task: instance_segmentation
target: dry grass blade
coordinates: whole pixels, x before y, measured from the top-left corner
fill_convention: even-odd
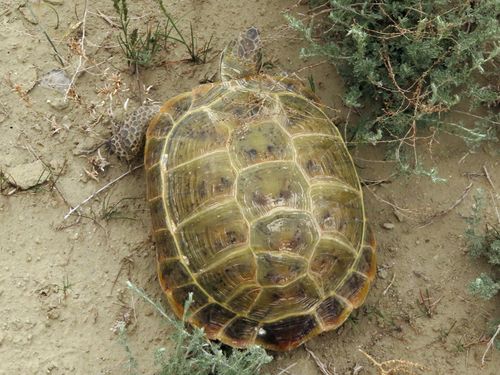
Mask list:
[[[336,372],[334,368],[333,373],[329,371],[328,367],[324,364],[314,352],[305,346],[304,346],[306,351],[310,354],[313,359],[318,367],[320,371],[323,375],[336,375]]]
[[[136,170],[142,167],[144,165],[140,164],[130,169],[107,184],[96,191],[80,203],[74,207],[70,209],[68,213],[64,216],[64,220],[65,220],[71,216],[74,212],[78,211],[81,207],[92,199],[99,194],[106,190],[111,186],[131,173]]]
[[[500,323],[497,327],[496,331],[488,342],[486,349],[483,354],[481,361],[481,365],[484,366],[485,362],[485,359],[487,354],[493,345],[496,339],[496,338],[500,333]]]
[[[436,213],[435,213],[428,218],[418,227],[419,229],[427,226],[433,223],[435,219],[444,216],[458,206],[466,197],[471,189],[473,185],[472,181],[465,189],[462,194],[451,206]]]
[[[374,364],[378,371],[378,375],[418,375],[422,374],[426,367],[420,364],[404,360],[392,360],[384,361],[380,363],[376,361],[373,357],[361,349],[357,349],[362,353]]]

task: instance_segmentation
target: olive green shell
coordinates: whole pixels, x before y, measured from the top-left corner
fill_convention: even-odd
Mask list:
[[[175,313],[181,318],[189,292],[193,295],[189,318],[191,324],[204,328],[208,337],[235,347],[257,344],[273,350],[290,350],[321,332],[339,327],[354,309],[362,304],[375,274],[375,241],[367,228],[360,185],[352,160],[337,129],[320,108],[314,96],[297,81],[261,76],[200,86],[165,103],[148,128],[145,155],[148,199],[152,214],[160,283]]]

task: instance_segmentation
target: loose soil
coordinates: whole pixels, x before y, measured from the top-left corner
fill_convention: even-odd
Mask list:
[[[161,102],[216,75],[218,53],[235,34],[251,24],[260,27],[264,39],[268,72],[284,71],[315,79],[317,92],[342,130],[348,113],[341,103],[342,84],[333,67],[318,60],[299,60],[300,37],[289,29],[282,11],[305,12],[305,7],[295,7],[295,1],[189,0],[164,2],[186,32],[191,20],[200,45],[214,35],[208,64],[194,65],[184,60],[188,56],[182,46],[173,45],[138,75],[131,74],[117,41],[117,19],[111,1],[88,1],[86,17],[84,0],[26,1],[3,0],[0,4],[0,171],[24,170],[18,178],[39,179],[39,159],[51,174],[47,182],[22,191],[1,179],[0,212],[0,374],[126,374],[129,359],[117,327],[127,325],[126,341],[142,375],[155,373],[154,352],[158,347],[172,347],[168,337],[172,329],[153,309],[125,287],[127,279],[145,290],[152,298],[164,301],[155,273],[155,254],[150,235],[151,223],[145,200],[144,170],[138,169],[86,203],[78,212],[64,219],[69,210],[129,168],[104,150],[87,156],[80,153],[108,138],[112,127],[110,112],[119,120],[125,104],[132,109],[147,99]],[[489,271],[488,265],[467,257],[464,233],[476,188],[484,188],[489,221],[496,221],[494,206],[500,206],[500,169],[498,144],[486,144],[473,153],[458,139],[441,136],[418,147],[426,166],[435,166],[447,183],[434,183],[426,176],[394,176],[395,164],[384,160],[384,145],[363,145],[351,149],[361,177],[366,180],[388,180],[364,188],[367,215],[378,238],[378,276],[366,303],[337,331],[325,333],[307,343],[307,348],[335,374],[376,374],[376,369],[360,351],[360,347],[380,362],[397,358],[426,366],[425,374],[498,374],[500,355],[495,349],[488,353],[483,367],[480,362],[487,343],[487,323],[500,316],[500,296],[486,303],[467,294],[467,284],[480,273]],[[304,346],[288,353],[272,353],[276,359],[265,370],[270,373],[310,375],[322,373]],[[53,69],[62,69],[75,84],[67,107],[61,92],[40,86],[40,79]],[[133,24],[144,28],[150,21],[162,18],[154,1],[128,1]],[[462,196],[471,182],[472,186],[458,206],[440,216]],[[471,116],[451,114],[457,120],[470,122]],[[85,30],[84,50],[78,46]],[[485,177],[484,167],[489,173],[493,187]],[[56,48],[63,65],[53,56]]]

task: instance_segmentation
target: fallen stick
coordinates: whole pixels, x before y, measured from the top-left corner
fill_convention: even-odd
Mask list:
[[[143,164],[140,164],[130,169],[107,184],[96,191],[76,206],[70,209],[68,213],[64,216],[64,220],[65,220],[85,204],[99,194],[104,191],[117,182],[133,172],[143,166]]]

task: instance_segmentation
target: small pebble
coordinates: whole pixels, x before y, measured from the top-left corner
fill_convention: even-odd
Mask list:
[[[395,225],[391,223],[383,223],[382,226],[384,229],[390,230],[394,229]]]
[[[378,273],[378,277],[381,279],[386,279],[388,275],[388,272],[384,269],[379,269]]]

